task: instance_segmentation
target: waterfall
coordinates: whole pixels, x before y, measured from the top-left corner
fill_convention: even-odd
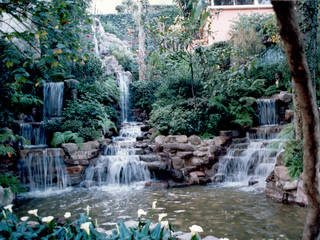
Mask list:
[[[258,99],[257,102],[258,107],[258,111],[259,121],[260,125],[268,125],[277,124],[278,122],[277,109],[277,105],[275,100],[273,99]]]
[[[136,141],[136,137],[141,136],[141,126],[137,123],[131,122],[123,123],[123,126],[118,137],[113,137],[113,143],[106,148],[103,155],[96,159],[96,161],[88,167],[85,174],[85,178],[87,182],[96,181],[98,185],[119,184],[124,184],[128,185],[134,182],[145,181],[150,179],[150,173],[146,165],[140,159],[138,155],[136,155],[136,150],[134,146]]]
[[[69,184],[69,180],[65,165],[64,164],[62,150],[58,148],[59,149],[38,149],[31,151],[27,152],[25,156],[19,160],[19,166],[20,174],[23,180],[23,182],[29,186],[31,192],[36,191],[45,191],[51,188],[56,188],[61,189],[66,188]]]
[[[44,84],[43,93],[44,100],[43,109],[43,113],[44,119],[56,117],[61,117],[62,113],[63,103],[64,83],[63,82],[59,82],[55,83],[51,82],[53,83],[46,83]]]
[[[42,122],[40,123],[21,123],[19,124],[20,128],[20,135],[26,139],[28,140],[31,145],[45,145],[47,140],[46,133],[46,131],[43,123]]]
[[[118,80],[120,89],[120,102],[121,114],[121,118],[122,122],[126,122],[128,121],[129,103],[129,92],[130,78],[130,74],[129,74],[126,72],[119,72],[117,75]]]

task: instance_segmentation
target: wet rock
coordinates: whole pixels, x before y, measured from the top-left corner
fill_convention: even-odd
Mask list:
[[[231,142],[231,139],[233,138],[226,136],[218,136],[213,139],[215,145],[218,146],[224,146]]]
[[[146,165],[151,172],[156,172],[167,169],[168,168],[168,164],[166,162],[160,161],[156,161],[152,162],[147,162]]]
[[[73,143],[63,143],[61,146],[66,153],[70,155],[76,152],[76,150],[77,152],[79,148],[77,144]]]
[[[154,141],[155,141],[156,144],[163,145],[165,143],[165,139],[166,137],[162,135],[160,135],[156,137]]]
[[[162,145],[154,144],[153,145],[149,145],[149,146],[152,150],[152,152],[159,152],[163,151],[163,146]]]
[[[88,151],[92,150],[99,149],[100,144],[99,143],[98,141],[88,141],[90,142],[86,142],[81,145],[81,150],[84,151]]]
[[[258,180],[254,178],[250,178],[248,182],[248,186],[252,186],[259,183],[259,181]]]
[[[177,182],[183,182],[184,180],[184,176],[181,170],[173,169],[171,169],[170,172],[170,174],[173,180]]]
[[[148,144],[143,142],[141,143],[136,144],[136,147],[139,148],[147,148],[148,146]]]
[[[160,161],[160,157],[157,155],[151,154],[147,154],[149,155],[141,155],[140,157],[140,161],[149,162],[151,162]]]
[[[225,175],[223,174],[216,174],[213,178],[213,182],[217,182],[220,183],[224,181],[225,179]]]
[[[292,94],[289,93],[285,91],[284,91],[280,92],[280,93],[273,96],[273,98],[278,99],[283,102],[288,103],[290,103],[292,100]]]
[[[286,109],[285,112],[285,119],[287,122],[291,122],[294,118],[294,111],[289,109]]]
[[[191,185],[191,183],[183,182],[179,182],[169,181],[168,184],[169,184],[169,188],[183,188]]]
[[[195,166],[188,166],[181,169],[181,170],[184,176],[186,176],[190,174],[190,172],[196,171],[198,168]]]
[[[193,154],[195,157],[203,157],[207,155],[207,153],[205,152],[198,151],[194,151]]]
[[[187,143],[188,139],[186,135],[169,135],[165,137],[165,143]]]
[[[68,174],[72,175],[76,175],[74,174],[78,175],[81,174],[84,169],[84,167],[82,166],[68,166],[67,169]]]
[[[207,147],[201,147],[197,149],[199,150],[197,151],[206,152],[210,149]]]
[[[193,135],[189,137],[188,140],[192,145],[200,145],[201,144],[201,140],[199,136]]]
[[[205,174],[206,176],[211,178],[217,173],[219,165],[218,164],[217,162],[215,165],[213,165],[211,169],[207,169],[205,170]]]
[[[232,131],[228,130],[229,131],[221,131],[219,132],[219,136],[232,137],[233,133],[232,135]]]
[[[199,184],[199,179],[196,173],[197,172],[191,172],[190,175],[190,180],[192,184]]]
[[[144,139],[145,138],[141,136],[137,136],[139,137],[136,137],[136,141],[143,141]]]
[[[99,152],[100,151],[96,149],[96,150],[79,151],[76,152],[70,155],[71,159],[75,161],[77,160],[81,161],[79,160],[89,160],[98,156]]]
[[[185,163],[184,159],[183,159],[179,157],[172,157],[172,165],[174,169],[179,169],[183,168]]]
[[[288,171],[287,167],[283,166],[276,166],[274,170],[275,175],[281,180],[284,181],[290,181],[290,176],[288,175]]]
[[[191,160],[191,165],[196,166],[200,166],[206,164],[208,164],[208,159],[193,157]]]
[[[152,182],[148,182],[144,185],[147,187],[149,187],[153,189],[167,189],[169,186],[168,182],[164,181],[156,181],[158,182],[150,181]]]
[[[150,127],[146,125],[142,125],[144,126],[141,126],[141,131],[146,132],[150,129]]]

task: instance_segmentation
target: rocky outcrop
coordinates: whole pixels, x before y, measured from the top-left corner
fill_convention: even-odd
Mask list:
[[[189,137],[185,135],[172,135],[166,136],[160,135],[155,138],[152,144],[152,148],[155,154],[156,153],[160,160],[154,161],[149,168],[159,179],[174,180],[169,182],[169,187],[180,187],[195,184],[206,184],[212,181],[212,177],[216,174],[218,167],[217,168],[218,157],[225,153],[225,149],[231,141],[231,137],[227,136],[220,136],[207,140],[201,140],[200,137],[193,135]],[[158,165],[157,169],[154,165]]]
[[[288,169],[284,165],[283,155],[285,154],[283,150],[277,157],[277,161],[274,169],[271,173],[266,180],[267,184],[266,185],[266,196],[271,198],[279,202],[286,203],[296,203],[303,206],[307,205],[308,201],[303,189],[303,185],[302,176],[299,177],[299,179],[291,179],[288,173]]]

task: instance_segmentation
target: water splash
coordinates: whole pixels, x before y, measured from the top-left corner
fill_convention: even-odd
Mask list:
[[[20,128],[20,135],[26,139],[28,140],[31,145],[45,145],[47,140],[46,131],[43,123],[42,122],[40,123],[21,123],[19,124]]]
[[[275,100],[273,99],[258,99],[257,101],[258,109],[258,113],[259,121],[260,125],[267,125],[278,124],[277,105]]]
[[[31,192],[44,191],[50,191],[51,188],[58,189],[63,189],[67,187],[70,183],[69,179],[63,159],[63,157],[61,153],[62,149],[56,148],[58,149],[40,149],[29,151],[27,152],[25,157],[19,160],[19,166],[20,174],[22,178],[24,183],[27,184]]]
[[[64,83],[62,82],[58,82],[56,83],[45,83],[43,89],[44,104],[43,105],[43,119],[49,119],[55,117],[61,117],[62,113],[63,103]]]

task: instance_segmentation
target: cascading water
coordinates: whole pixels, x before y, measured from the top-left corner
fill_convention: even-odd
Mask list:
[[[28,140],[30,145],[45,145],[47,140],[45,127],[44,127],[43,123],[21,123],[19,124],[20,128],[20,135],[26,139],[27,140]]]
[[[278,124],[278,120],[277,109],[276,101],[273,99],[258,99],[257,102],[258,107],[259,121],[260,125],[267,125]]]
[[[43,89],[44,104],[43,105],[43,113],[44,119],[49,119],[55,117],[61,117],[62,113],[63,103],[64,83],[63,82],[59,82],[55,83],[51,82],[53,83],[45,83]]]
[[[254,128],[248,131],[246,138],[233,139],[232,143],[229,147],[225,156],[221,157],[219,161],[218,176],[224,181],[232,185],[248,185],[249,180],[255,181],[259,183],[258,186],[264,187],[266,178],[271,172],[273,170],[277,155],[281,150],[280,140],[276,138],[277,134],[281,129],[281,127],[275,125],[269,126],[272,124],[277,124],[278,118],[275,100],[269,99],[262,99],[257,101],[258,105],[260,127]]]
[[[137,137],[141,136],[141,124],[134,122],[128,122],[129,116],[129,95],[130,73],[126,72],[121,72],[117,74],[120,90],[120,102],[122,127],[118,136],[113,138],[112,144],[106,148],[104,154],[98,157],[96,161],[92,161],[91,165],[87,168],[85,180],[89,183],[96,181],[98,185],[123,184],[128,185],[134,182],[138,182],[145,181],[150,179],[150,172],[144,162],[141,162],[139,157],[136,153],[135,143]]]
[[[19,160],[19,164],[20,174],[23,180],[23,182],[29,186],[31,192],[38,191],[46,191],[52,188],[58,189],[62,189],[66,188],[69,184],[69,179],[63,159],[63,155],[61,153],[62,149],[38,149],[27,153],[24,157]]]
[[[121,72],[119,73],[118,74],[118,79],[120,90],[120,102],[121,114],[121,118],[122,122],[127,122],[128,120],[129,101],[129,89],[130,79],[129,75],[125,72]]]

